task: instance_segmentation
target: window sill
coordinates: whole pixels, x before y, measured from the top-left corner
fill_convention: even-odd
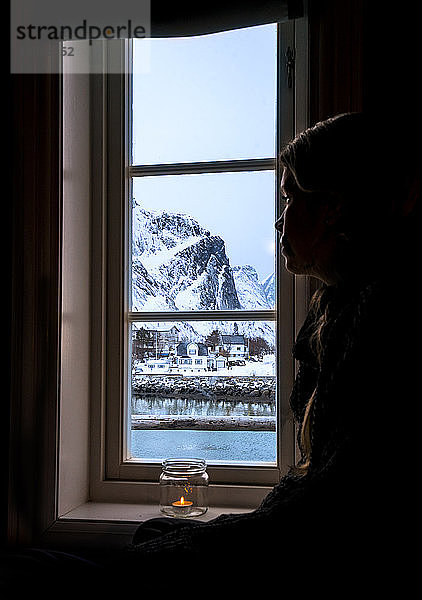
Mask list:
[[[141,522],[163,516],[156,504],[133,504],[94,502],[87,502],[61,516],[42,536],[42,544],[51,548],[66,548],[70,549],[91,548],[122,548],[131,542],[134,532]],[[251,512],[254,508],[226,507],[213,506],[203,515],[196,519],[206,522],[222,514]]]
[[[163,516],[156,504],[133,504],[94,502],[88,502],[70,511],[60,517],[59,521],[106,521],[127,523],[130,522],[138,524],[146,520]],[[221,514],[250,512],[254,508],[224,507],[216,507],[214,506],[209,508],[205,514],[195,518],[205,522],[217,517]]]

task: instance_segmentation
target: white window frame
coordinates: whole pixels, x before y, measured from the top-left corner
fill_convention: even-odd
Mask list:
[[[128,201],[130,180],[128,169],[129,151],[127,144],[129,123],[126,98],[131,91],[127,65],[130,58],[130,48],[128,42],[118,41],[96,46],[105,60],[119,61],[123,75],[93,75],[90,79],[92,175],[91,246],[92,273],[91,290],[91,396],[90,416],[89,499],[93,502],[115,502],[154,503],[158,501],[158,479],[161,469],[160,463],[126,460],[124,454],[129,432],[123,424],[130,426],[127,397],[130,373],[126,366],[129,359],[129,337],[130,315],[127,309],[129,302],[127,239],[124,234],[131,231]],[[295,373],[295,367],[291,352],[298,325],[303,321],[309,297],[309,284],[306,278],[296,278],[285,270],[283,258],[279,255],[277,263],[277,297],[279,302],[276,329],[282,324],[283,333],[277,340],[277,374],[278,388],[277,409],[278,453],[276,466],[256,465],[213,465],[208,468],[210,479],[210,503],[221,506],[255,506],[295,461],[295,430],[289,405],[289,399]],[[278,25],[278,95],[284,98],[278,109],[278,149],[307,123],[306,67],[307,58],[305,48],[298,50],[298,42],[305,46],[306,30],[298,21]],[[302,61],[301,77],[295,77],[293,89],[288,89],[285,62],[285,56],[288,45],[296,49],[296,64]],[[242,319],[242,311],[237,311],[235,316],[216,311],[215,320]],[[195,314],[176,312],[171,320],[195,320]],[[259,311],[246,311],[248,320],[257,320]],[[277,173],[277,199],[281,173]],[[152,320],[159,321],[160,317],[153,313]],[[263,311],[262,319],[268,317],[268,311]],[[296,92],[301,86],[302,97]],[[207,319],[213,315],[207,310]]]

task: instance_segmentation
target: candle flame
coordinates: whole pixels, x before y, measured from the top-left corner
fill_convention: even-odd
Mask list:
[[[185,500],[183,496],[181,496],[180,500],[180,504],[183,505],[185,504]]]

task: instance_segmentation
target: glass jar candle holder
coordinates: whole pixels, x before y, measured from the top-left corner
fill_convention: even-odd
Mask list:
[[[179,518],[194,517],[204,514],[208,508],[208,475],[206,471],[206,462],[202,459],[184,459],[170,458],[163,461],[162,466],[162,471],[159,482],[160,486],[160,510],[165,515]]]

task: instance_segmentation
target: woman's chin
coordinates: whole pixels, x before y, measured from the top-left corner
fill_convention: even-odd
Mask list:
[[[293,256],[284,256],[285,260],[285,266],[287,270],[291,273],[295,275],[304,275],[313,276],[319,278],[319,273],[315,269],[312,264],[307,264],[299,261]]]
[[[284,255],[285,261],[285,266],[288,271],[293,274],[302,274],[302,272],[294,259],[294,257]]]

